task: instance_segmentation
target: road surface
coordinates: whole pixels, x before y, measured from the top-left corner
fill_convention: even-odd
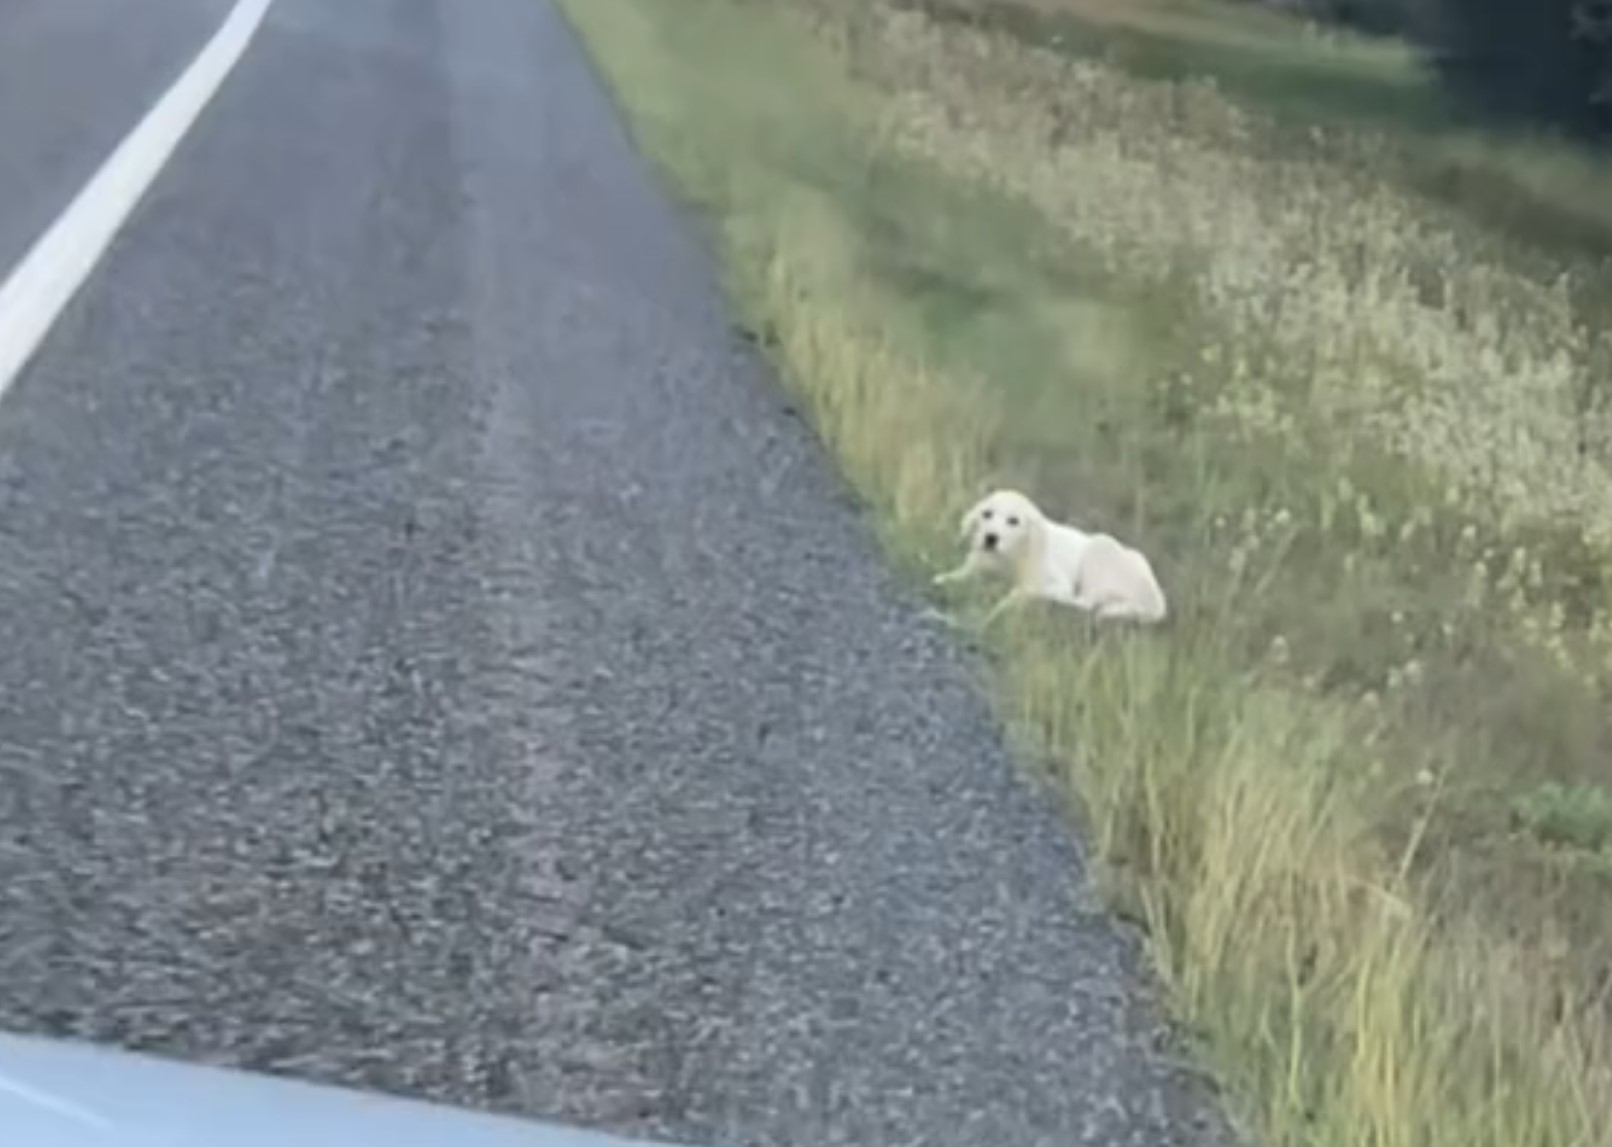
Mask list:
[[[5,0],[0,5],[0,280],[91,174],[230,9],[226,0]]]
[[[0,407],[0,1025],[685,1142],[785,1145],[1189,1145],[1222,1141],[1205,1099],[1171,1064],[1138,986],[1136,953],[1080,886],[1081,859],[1053,803],[1016,773],[961,656],[880,563],[870,528],[774,382],[729,328],[707,259],[640,162],[560,16],[533,0],[276,0],[260,33]],[[0,15],[0,257],[13,260],[206,39],[229,5],[190,0],[27,0]]]

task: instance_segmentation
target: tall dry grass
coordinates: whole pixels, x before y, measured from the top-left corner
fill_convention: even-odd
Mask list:
[[[1557,831],[1605,780],[1608,503],[1583,494],[1607,482],[1606,414],[1596,387],[1607,348],[1578,284],[1538,280],[1526,255],[1370,174],[1370,139],[1309,153],[1208,89],[1139,81],[1118,70],[877,5],[689,0],[673,14],[650,0],[577,0],[567,5],[629,109],[641,139],[711,222],[742,310],[768,341],[849,475],[873,500],[899,560],[929,569],[946,560],[956,510],[990,481],[1020,482],[1058,510],[1130,535],[1156,554],[1177,609],[1167,632],[1095,635],[1060,615],[1020,616],[989,641],[1001,712],[1030,759],[1048,762],[1078,796],[1114,907],[1143,921],[1178,1020],[1197,1039],[1251,1133],[1268,1143],[1546,1147],[1612,1142],[1612,1079],[1601,988],[1612,836]]]

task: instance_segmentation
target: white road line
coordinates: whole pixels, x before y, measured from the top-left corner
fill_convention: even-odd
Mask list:
[[[53,224],[38,239],[0,287],[0,397],[4,394],[46,335],[54,321],[98,263],[116,233],[249,45],[273,0],[239,0],[220,27],[190,65],[112,153]]]

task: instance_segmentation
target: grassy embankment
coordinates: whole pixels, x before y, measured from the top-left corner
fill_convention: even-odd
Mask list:
[[[1151,552],[1176,610],[1165,631],[1094,637],[1074,618],[1037,612],[991,635],[993,677],[1006,723],[1074,792],[1115,906],[1144,923],[1170,1001],[1252,1133],[1267,1143],[1505,1147],[1605,1143],[1612,1125],[1607,993],[1612,990],[1612,443],[1605,273],[1561,258],[1563,235],[1596,232],[1602,169],[1579,156],[1457,131],[1401,48],[1315,34],[1267,16],[1156,0],[1038,0],[1011,8],[970,0],[925,9],[853,0],[565,0],[647,147],[710,225],[741,311],[810,405],[821,432],[879,513],[895,560],[920,577],[954,562],[956,513],[990,483],[1021,485],[1057,515],[1116,532]],[[1550,153],[1555,177],[1518,179],[1519,155]]]

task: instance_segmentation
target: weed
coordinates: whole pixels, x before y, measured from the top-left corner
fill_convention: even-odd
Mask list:
[[[1583,785],[1566,786],[1553,782],[1548,782],[1518,798],[1514,806],[1516,816],[1522,827],[1543,843],[1573,848],[1589,852],[1598,852],[1612,846],[1612,794],[1602,788]]]

